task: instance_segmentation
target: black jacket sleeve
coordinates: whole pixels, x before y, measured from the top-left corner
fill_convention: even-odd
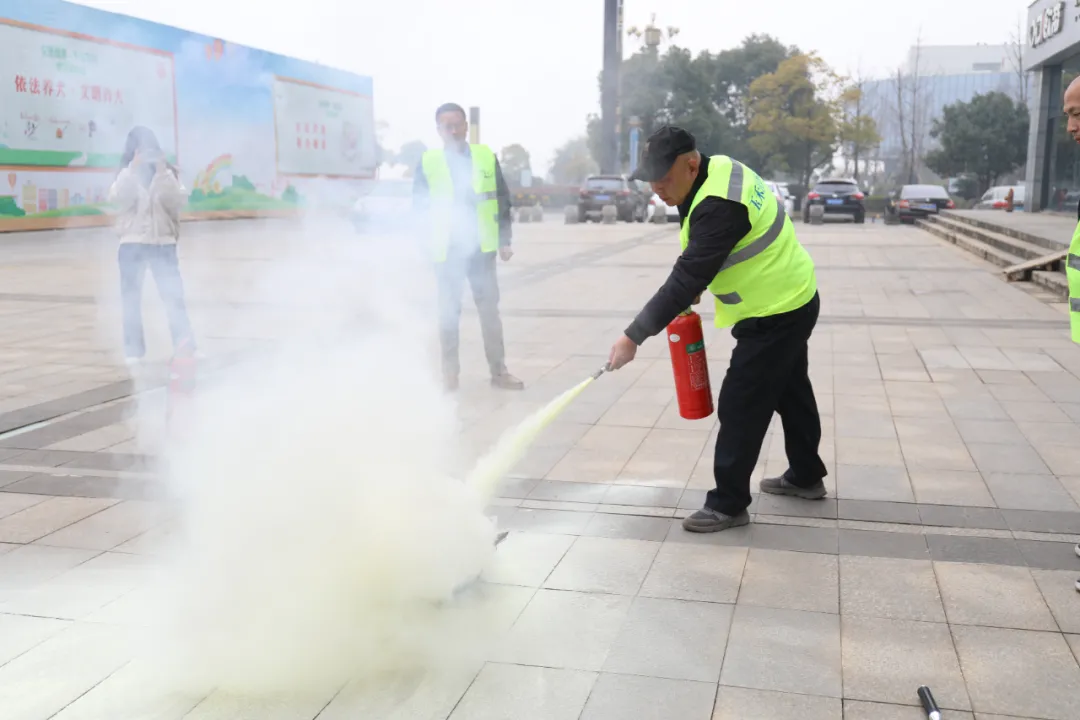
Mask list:
[[[696,297],[706,291],[733,249],[751,230],[747,208],[742,204],[716,197],[709,197],[699,202],[689,219],[691,230],[687,248],[678,258],[668,278],[625,331],[626,335],[638,345],[662,331],[677,315],[690,307]]]
[[[499,163],[496,158],[495,171],[496,189],[498,204],[499,241],[500,247],[509,247],[512,239],[512,208],[509,188],[505,180]]]

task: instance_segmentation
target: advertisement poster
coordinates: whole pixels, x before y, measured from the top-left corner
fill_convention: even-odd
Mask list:
[[[361,76],[136,19],[55,0],[7,0],[0,8],[0,199],[0,232],[99,225],[108,222],[107,191],[119,170],[127,135],[137,125],[151,130],[190,193],[185,215],[192,218],[251,217],[297,213],[316,182],[324,193],[328,183],[344,198],[364,179],[374,177],[377,164],[371,78]]]

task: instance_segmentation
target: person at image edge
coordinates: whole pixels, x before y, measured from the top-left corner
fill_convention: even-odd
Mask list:
[[[708,492],[704,507],[685,519],[682,526],[690,532],[715,532],[749,524],[750,480],[774,411],[781,415],[789,468],[782,476],[761,480],[761,492],[810,499],[824,498],[826,469],[819,455],[821,422],[808,370],[808,341],[818,319],[820,305],[814,263],[796,238],[791,220],[756,172],[727,156],[702,157],[691,134],[679,127],[662,127],[646,140],[634,178],[650,182],[655,193],[668,205],[679,207],[681,252],[667,280],[612,346],[608,366],[617,370],[633,360],[639,345],[660,332],[707,289],[715,298],[716,327],[731,327],[736,343],[717,403],[720,426],[714,457],[715,489]]]
[[[1080,205],[1077,206],[1078,223],[1072,237],[1066,264],[1066,270],[1069,293],[1069,307],[1071,331],[1071,337],[1074,342],[1080,343]],[[1067,131],[1076,142],[1080,144],[1080,77],[1071,82],[1064,95],[1064,111],[1067,117]],[[1080,543],[1075,548],[1076,554],[1080,557]],[[1076,589],[1080,592],[1080,580],[1076,581]]]

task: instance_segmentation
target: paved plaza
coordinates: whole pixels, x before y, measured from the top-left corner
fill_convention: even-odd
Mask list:
[[[829,498],[818,503],[754,495],[752,525],[713,535],[687,535],[679,520],[699,507],[710,485],[715,420],[686,421],[677,416],[666,344],[654,338],[624,370],[603,376],[549,429],[503,485],[490,512],[509,533],[482,590],[506,628],[485,664],[386,687],[379,699],[345,690],[315,703],[154,696],[125,630],[147,616],[143,579],[169,537],[171,517],[154,480],[155,437],[134,425],[131,374],[119,359],[114,240],[105,230],[0,236],[0,716],[5,720],[173,719],[616,720],[920,720],[916,687],[930,685],[948,720],[1076,720],[1080,715],[1080,561],[1072,549],[1080,539],[1080,348],[1072,344],[1061,299],[1001,281],[996,269],[914,227],[796,224],[818,267],[823,313],[811,347],[811,372],[822,414]],[[527,414],[602,366],[612,342],[666,275],[679,249],[674,225],[565,226],[551,218],[516,228],[516,258],[500,268],[509,366],[529,384],[525,393],[490,390],[476,316],[467,310],[462,322],[462,467]],[[188,225],[180,247],[194,324],[211,371],[273,345],[276,308],[245,306],[245,291],[283,243],[303,241],[295,225],[277,221]],[[159,303],[148,283],[150,370],[163,380],[169,345]],[[782,432],[775,422],[753,480],[785,470]],[[712,383],[717,390],[733,343],[726,331],[707,331]]]

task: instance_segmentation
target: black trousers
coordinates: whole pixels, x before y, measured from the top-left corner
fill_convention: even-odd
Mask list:
[[[798,486],[816,485],[827,473],[818,452],[821,435],[820,417],[808,371],[808,341],[816,324],[820,309],[820,297],[816,294],[807,304],[791,312],[768,317],[742,320],[733,327],[732,334],[737,341],[719,394],[718,409],[720,428],[715,450],[714,475],[717,489],[708,492],[705,506],[728,515],[738,515],[751,504],[750,478],[757,463],[763,442],[774,412],[781,416],[789,465],[788,479]]]

